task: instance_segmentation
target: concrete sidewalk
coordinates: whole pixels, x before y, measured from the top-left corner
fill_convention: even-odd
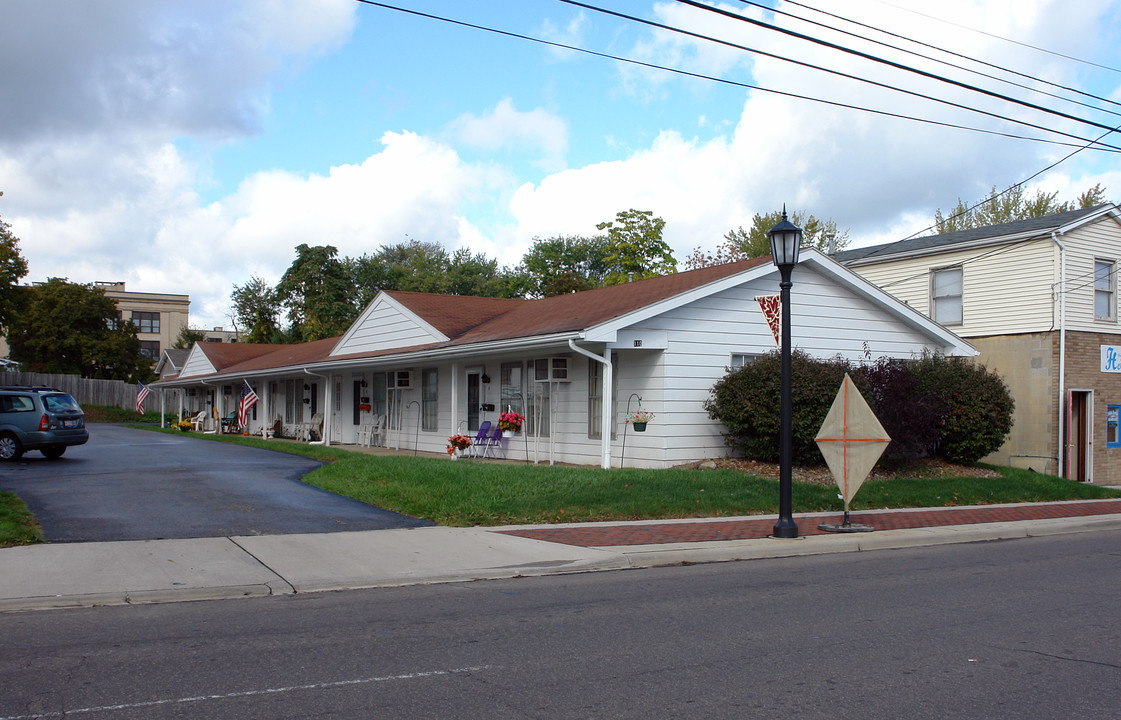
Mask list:
[[[796,515],[802,537],[792,541],[767,538],[775,516],[718,519],[481,528],[422,528],[339,533],[45,545],[0,549],[0,611],[211,599],[514,577],[908,547],[1121,528],[1121,499],[1070,502],[862,512],[853,514],[852,521],[875,526],[875,533],[823,534],[816,525],[840,522],[838,513]]]

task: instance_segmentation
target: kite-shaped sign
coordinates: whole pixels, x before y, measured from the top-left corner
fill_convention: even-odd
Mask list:
[[[781,346],[781,295],[771,295],[769,296],[756,296],[756,299],[771,330],[777,346]]]
[[[842,494],[845,513],[845,525],[848,526],[849,503],[888,445],[890,438],[846,372],[843,383],[816,438],[817,444]]]

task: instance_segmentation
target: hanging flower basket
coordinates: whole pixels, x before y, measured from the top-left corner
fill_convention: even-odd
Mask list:
[[[508,407],[508,411],[501,414],[498,421],[498,428],[504,433],[515,433],[520,432],[522,426],[526,418],[518,412],[512,412]]]
[[[637,432],[645,432],[648,422],[655,417],[654,413],[643,410],[638,410],[627,413],[626,422],[632,425],[633,429]]]

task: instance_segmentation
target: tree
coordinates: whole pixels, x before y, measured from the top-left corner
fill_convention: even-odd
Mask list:
[[[604,260],[606,253],[606,237],[557,236],[545,239],[535,238],[529,251],[523,256],[521,270],[525,274],[527,294],[536,297],[547,297],[595,288],[603,286],[607,270]]]
[[[85,377],[134,381],[147,379],[151,372],[152,362],[141,356],[135,325],[119,319],[115,300],[105,296],[104,290],[91,284],[78,284],[51,277],[46,283],[19,289],[26,294],[23,312],[12,319],[8,335],[11,357],[32,372],[75,374]]]
[[[1105,202],[1105,189],[1099,183],[1080,194],[1077,201],[1057,202],[1057,191],[1048,193],[1038,188],[1033,196],[1025,196],[1023,186],[1018,185],[1000,194],[994,186],[985,200],[970,209],[961,198],[947,216],[939,209],[935,212],[935,224],[938,235],[972,228],[983,227],[1092,207]]]
[[[18,286],[18,281],[28,274],[28,266],[26,261],[19,252],[19,240],[10,230],[10,225],[0,218],[0,334],[4,333],[10,320],[14,317],[17,304],[22,295]],[[4,193],[0,192],[0,198]]]
[[[185,323],[180,327],[180,331],[172,347],[176,349],[190,349],[197,342],[204,342],[206,337],[205,331],[188,327]]]
[[[276,290],[278,298],[287,309],[293,338],[303,342],[321,339],[341,334],[355,317],[356,313],[350,300],[350,277],[344,265],[337,257],[337,248],[329,245],[311,247],[304,243],[296,247],[297,256],[278,284]]]
[[[617,213],[615,220],[597,224],[597,230],[606,231],[606,246],[603,258],[606,270],[605,285],[627,283],[630,278],[638,279],[676,273],[676,262],[671,249],[661,238],[665,223],[662,218],[654,217],[652,211],[629,210]]]
[[[411,239],[407,242],[382,247],[377,253],[345,261],[354,291],[352,299],[356,310],[364,308],[381,290],[393,290],[490,297],[517,297],[524,293],[524,280],[517,271],[498,267],[498,261],[462,248],[450,254],[438,243]]]
[[[246,341],[252,343],[262,343],[279,342],[281,335],[278,319],[281,307],[277,291],[259,276],[254,276],[243,286],[235,285],[231,297],[235,322],[247,330]]]
[[[715,254],[706,254],[699,248],[695,248],[685,262],[686,269],[695,269],[771,255],[769,231],[783,219],[783,211],[773,211],[763,215],[755,213],[750,231],[741,226],[726,233],[722,244],[718,246]],[[839,232],[835,221],[831,219],[823,221],[810,214],[800,211],[796,211],[789,215],[789,221],[803,229],[803,247],[812,247],[827,252],[831,239],[835,249],[840,250],[849,244],[848,231]]]

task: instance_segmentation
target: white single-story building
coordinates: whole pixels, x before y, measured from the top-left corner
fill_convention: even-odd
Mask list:
[[[297,345],[196,343],[179,373],[152,384],[157,388],[183,388],[207,399],[210,428],[236,410],[245,382],[259,395],[247,430],[256,434],[278,426],[286,434],[307,436],[329,445],[370,442],[369,428],[377,426],[373,442],[393,447],[441,453],[453,433],[473,435],[483,422],[494,422],[508,408],[527,416],[521,432],[502,441],[505,457],[532,461],[662,468],[727,454],[722,425],[709,418],[703,406],[714,383],[733,367],[776,348],[774,336],[755,298],[778,293],[779,274],[767,257],[537,300],[452,296],[393,291],[381,291],[343,336]],[[842,356],[853,360],[916,356],[924,352],[973,357],[975,349],[957,336],[816,250],[806,249],[793,273],[791,333],[794,347],[819,358]],[[655,414],[644,433],[626,425],[626,413],[640,408]]]

